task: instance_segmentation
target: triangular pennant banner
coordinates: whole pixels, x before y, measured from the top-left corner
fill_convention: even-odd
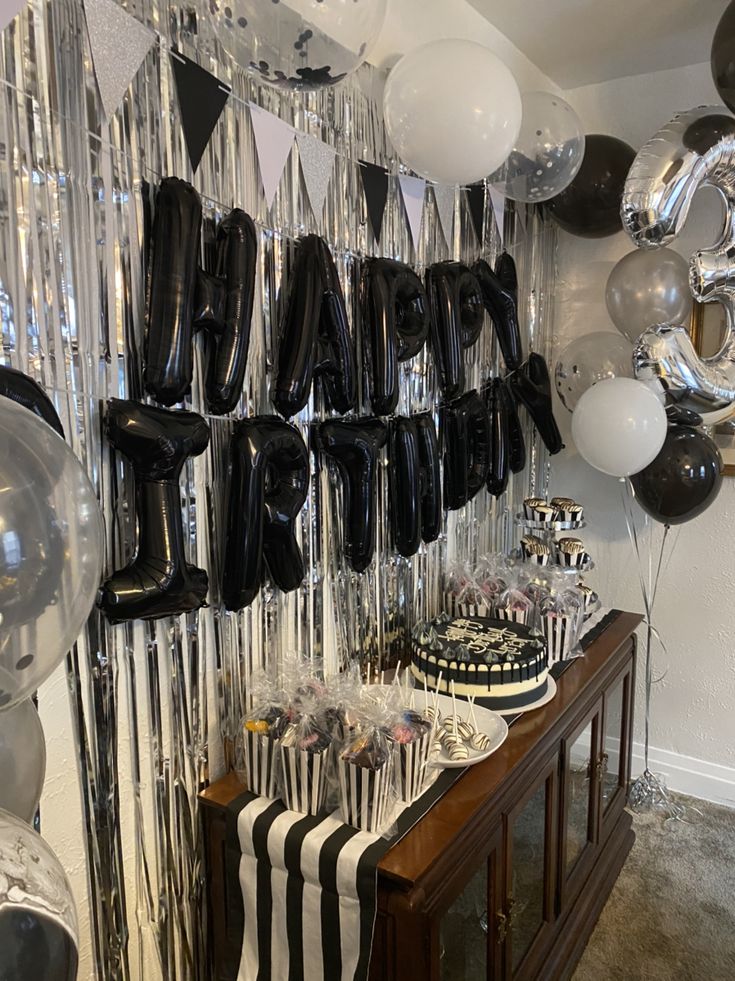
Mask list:
[[[171,51],[171,57],[185,141],[192,168],[196,171],[219,118],[229,97],[231,89],[202,67],[177,52]]]
[[[451,185],[435,184],[433,187],[434,196],[440,223],[444,237],[448,245],[452,246],[455,202],[455,187]]]
[[[261,176],[267,207],[271,207],[294,141],[294,129],[277,116],[250,102],[251,118]]]
[[[409,226],[414,247],[418,247],[423,213],[426,182],[424,179],[405,175],[399,175],[399,183]]]
[[[3,30],[17,15],[26,5],[27,0],[0,0],[0,30]]]
[[[304,133],[297,133],[296,138],[299,149],[299,155],[306,188],[313,212],[317,220],[321,219],[329,183],[332,175],[336,153],[334,148],[315,137]]]
[[[479,244],[482,245],[483,241],[484,210],[485,206],[485,183],[482,181],[468,186],[466,190],[467,198],[472,224]]]
[[[388,174],[385,169],[375,164],[359,161],[359,168],[361,174],[370,223],[376,242],[380,241],[383,217],[388,193]]]
[[[129,14],[114,0],[84,0],[84,8],[93,65],[105,118],[109,119],[120,104],[127,89],[156,39],[155,33]],[[0,15],[0,24],[4,18]]]
[[[495,187],[489,186],[488,191],[491,202],[494,217],[499,236],[501,249],[504,245],[504,224],[505,198]]]

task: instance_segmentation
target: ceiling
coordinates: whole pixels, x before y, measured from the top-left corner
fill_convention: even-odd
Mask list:
[[[470,4],[507,37],[540,69],[561,87],[566,89],[626,76],[646,73],[709,61],[712,36],[728,0],[469,0]]]

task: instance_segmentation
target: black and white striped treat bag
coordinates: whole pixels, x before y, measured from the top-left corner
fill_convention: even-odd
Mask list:
[[[360,830],[378,834],[385,834],[391,822],[396,801],[393,748],[386,736],[377,729],[357,735],[337,758],[337,766],[341,817],[344,822]]]
[[[254,724],[249,722],[244,724],[243,735],[246,780],[248,789],[254,794],[274,799],[277,795],[277,782],[279,765],[280,761],[277,752],[277,742],[268,731],[257,731],[247,727]]]
[[[395,742],[396,762],[396,773],[399,799],[409,805],[420,796],[424,789],[428,775],[428,765],[433,743],[431,722],[412,710],[405,710],[392,726],[392,734]]]
[[[282,769],[281,778],[281,796],[288,809],[305,814],[316,815],[323,809],[326,801],[331,757],[331,737],[308,716],[293,722],[281,740],[280,747]]]

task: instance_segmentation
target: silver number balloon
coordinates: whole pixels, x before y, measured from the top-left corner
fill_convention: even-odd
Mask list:
[[[705,184],[717,188],[725,200],[727,213],[723,233],[714,248],[697,251],[690,261],[690,287],[695,298],[702,302],[720,301],[726,310],[727,324],[724,345],[715,357],[703,360],[697,353],[685,328],[677,325],[658,325],[642,333],[634,354],[635,373],[639,379],[657,378],[674,401],[701,414],[707,424],[714,424],[735,415],[735,119],[719,107],[701,107],[676,116],[642,147],[633,163],[626,182],[621,209],[622,224],[637,246],[654,248],[671,243],[685,225],[695,192]]]

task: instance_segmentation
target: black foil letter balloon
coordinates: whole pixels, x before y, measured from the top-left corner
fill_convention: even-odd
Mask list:
[[[419,459],[421,470],[421,498],[422,538],[425,543],[433,542],[438,538],[441,530],[442,508],[440,459],[439,445],[434,420],[429,412],[413,415],[412,420],[417,428],[419,443]]]
[[[399,554],[408,557],[417,552],[421,541],[432,542],[438,537],[441,526],[441,493],[439,452],[435,426],[430,414],[426,413],[411,417],[397,416],[390,423],[390,462],[389,473],[391,524],[394,544]]]
[[[319,236],[310,235],[300,239],[279,333],[278,370],[272,397],[274,405],[280,414],[288,418],[302,410],[308,402],[314,375],[321,377],[327,402],[336,412],[343,414],[354,407],[356,396],[354,355],[343,294],[336,269],[328,246]]]
[[[490,424],[490,458],[487,479],[487,489],[496,499],[506,491],[509,476],[511,443],[510,424],[510,408],[512,397],[504,381],[499,378],[491,379],[486,395]]]
[[[551,386],[548,367],[544,359],[540,354],[532,353],[522,367],[508,378],[515,397],[525,405],[549,453],[553,455],[561,451],[564,445],[552,410]]]
[[[206,329],[207,368],[205,390],[208,407],[214,415],[227,414],[235,409],[241,397],[247,362],[254,297],[257,251],[256,229],[252,220],[243,210],[234,209],[218,224],[215,248],[215,270],[213,275],[205,274],[199,276],[194,315],[194,327]],[[209,300],[213,292],[204,285],[213,283],[219,295],[219,310],[213,308]]]
[[[426,282],[432,321],[432,347],[443,397],[447,400],[457,399],[464,392],[465,382],[464,351],[478,340],[483,324],[484,315],[482,290],[474,274],[465,266],[457,262],[440,262],[429,267],[426,272]]]
[[[391,420],[390,427],[389,477],[391,526],[395,549],[403,556],[408,557],[417,553],[421,540],[421,476],[418,433],[415,423],[409,417],[399,416]]]
[[[222,591],[226,609],[233,611],[250,605],[261,588],[266,570],[275,585],[285,592],[295,589],[304,578],[303,557],[296,539],[295,523],[308,494],[309,472],[308,450],[298,430],[275,415],[244,419],[236,425],[230,446],[231,468],[228,508],[228,525]]]
[[[430,325],[429,313],[424,286],[416,273],[404,264],[390,259],[376,258],[365,261],[362,285],[363,318],[367,333],[370,362],[369,371],[370,403],[376,415],[388,415],[394,412],[398,404],[399,390],[398,363],[408,360],[418,354],[427,339]]]
[[[478,260],[473,267],[473,271],[481,288],[484,305],[492,320],[505,365],[508,371],[515,371],[522,364],[522,348],[517,309],[517,296],[518,288],[516,268],[513,258],[505,251],[497,258],[495,272],[484,259]]]
[[[547,208],[558,225],[571,234],[591,238],[608,236],[621,230],[620,211],[623,191],[628,172],[635,157],[635,152],[627,143],[612,136],[594,134],[586,136],[585,151],[581,167],[571,184],[556,197],[547,202]]]
[[[669,426],[663,447],[652,463],[642,471],[631,477],[636,499],[642,508],[654,519],[666,525],[680,524],[695,518],[710,506],[718,495],[722,481],[722,460],[715,442],[701,430],[685,425]]]
[[[135,477],[136,514],[138,533],[135,555],[127,566],[114,572],[103,585],[99,604],[112,623],[135,619],[153,619],[197,610],[204,604],[208,588],[207,572],[186,562],[179,479],[183,466],[189,457],[200,455],[208,445],[209,429],[202,417],[194,413],[181,411],[174,412],[130,401],[112,400],[107,413],[106,428],[109,442],[132,463]]]
[[[156,199],[148,277],[144,382],[146,391],[162,404],[170,406],[182,400],[190,390],[193,370],[192,335],[196,328],[206,329],[208,338],[208,358],[206,394],[209,407],[214,414],[232,412],[240,398],[246,366],[253,301],[257,245],[255,227],[249,216],[235,208],[218,227],[213,272],[198,269],[202,212],[199,196],[189,183],[175,178],[166,178],[161,181]]]
[[[357,420],[323,422],[319,428],[319,444],[323,452],[335,462],[342,478],[344,526],[343,533],[345,555],[352,568],[357,572],[364,572],[372,560],[375,547],[375,533],[378,454],[387,441],[388,433],[387,427],[377,418],[362,418]]]
[[[487,479],[490,457],[490,423],[486,406],[476,391],[472,390],[454,401],[443,406],[441,411],[442,441],[444,456],[444,506],[449,510],[456,510],[474,498]]]

